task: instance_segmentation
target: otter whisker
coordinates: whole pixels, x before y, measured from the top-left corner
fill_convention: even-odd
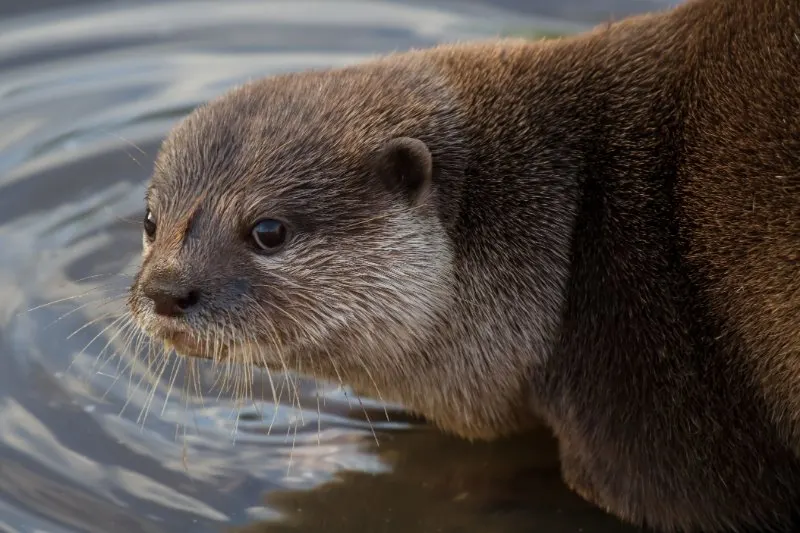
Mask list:
[[[139,330],[139,333],[136,337],[136,343],[134,351],[134,357],[130,360],[129,376],[127,390],[128,395],[130,395],[131,388],[133,385],[133,375],[137,363],[140,363],[141,358],[140,358],[144,343],[147,347],[148,353],[145,357],[145,360],[149,359],[149,352],[152,348],[153,340],[146,335],[144,331]]]
[[[144,427],[146,420],[151,408],[154,397],[167,366],[170,358],[168,354],[163,349],[159,354],[159,363],[155,370],[157,371],[153,376],[153,381],[150,386],[150,390],[137,420],[137,423],[141,422],[142,429]]]
[[[188,455],[189,450],[186,436],[187,428],[187,424],[181,424],[179,421],[176,425],[176,440],[179,427],[182,428],[182,446],[181,455],[182,465],[185,471],[189,472]],[[189,383],[193,380],[190,378],[184,380],[183,394],[184,398],[184,413],[189,412],[189,399],[191,394],[189,388]],[[185,365],[186,371],[186,375],[191,376],[197,369],[196,360],[183,358],[182,360]],[[196,409],[192,408],[191,413],[196,432],[199,436],[199,425],[197,421],[197,416]]]
[[[92,371],[95,371],[97,363],[103,361],[104,354],[108,348],[119,336],[124,330],[125,332],[124,326],[128,323],[128,319],[127,315],[123,314],[120,318],[122,318],[122,326],[117,327],[117,331],[112,335],[109,338],[106,343],[101,350],[97,355],[95,365],[93,365]]]
[[[134,371],[136,367],[137,358],[132,358],[129,365],[130,368],[128,381],[126,389],[126,400],[123,405],[118,414],[118,416],[122,416],[122,415],[138,389],[141,383],[143,376],[137,384],[135,390],[132,391]],[[140,333],[137,337],[137,347],[139,347],[143,341],[144,335]],[[152,343],[148,343],[148,351],[150,348]]]
[[[145,156],[149,155],[141,149],[141,148],[131,141],[114,132],[111,131],[104,128],[99,128],[99,132],[100,131],[109,135],[115,137],[124,142],[138,151]],[[144,169],[143,165],[131,154],[126,150],[125,151],[126,155],[137,164],[140,168]]]
[[[246,345],[244,337],[242,335],[238,340],[239,347],[238,351],[244,354],[247,367],[249,371],[248,383],[247,400],[257,409],[259,413],[261,412],[257,402],[256,393],[254,389],[256,377],[255,359],[254,358],[252,348]],[[263,380],[262,382],[262,395],[263,393]]]
[[[163,348],[154,345],[152,340],[148,342],[147,353],[145,360],[145,367],[136,385],[135,391],[138,393],[141,389],[142,383],[147,379],[148,384],[153,384],[153,379],[156,361],[155,360],[160,352],[155,352],[156,349],[163,351]],[[134,395],[130,395],[120,411],[123,412]],[[147,395],[145,396],[145,405],[147,405]],[[131,379],[133,376],[133,367],[131,370]],[[139,416],[141,418],[141,410]],[[139,422],[137,418],[137,425]]]
[[[134,357],[130,359],[130,364],[128,370],[128,381],[126,391],[128,401],[132,398],[133,394],[137,391],[142,378],[140,378],[140,382],[134,387],[134,375],[137,369],[148,364],[150,356],[149,351],[152,350],[153,342],[144,332],[140,331],[136,338],[136,348]],[[142,359],[141,354],[143,349],[148,351]]]
[[[71,359],[65,371],[68,373],[72,371],[72,368],[76,361],[78,361],[83,353],[93,341],[91,341],[82,350]],[[126,324],[125,319],[125,314],[119,316],[116,320],[109,325],[110,328],[121,321],[122,321],[122,325],[118,327],[123,330]],[[103,350],[98,355],[92,368],[92,372],[94,372],[97,366],[97,362],[102,360]],[[84,382],[84,386],[88,385],[88,381],[91,374],[86,376],[86,381]],[[111,313],[107,313],[101,318],[108,318]],[[102,335],[102,331],[98,336]],[[117,334],[119,334],[118,330]]]
[[[225,391],[225,387],[229,378],[225,369],[225,368],[220,369],[221,364],[216,361],[212,359],[212,364],[214,372],[214,380],[210,387],[211,390],[218,389],[217,400],[218,402],[221,397],[223,392]]]
[[[296,324],[300,330],[304,329],[304,325],[295,317],[279,306],[273,302],[267,301],[263,302],[268,305],[273,309],[283,314],[288,319]],[[269,317],[264,316],[268,324],[269,322]]]
[[[199,362],[194,359],[189,359],[187,362],[187,368],[190,373],[190,380],[196,395],[200,403],[202,409],[205,409],[205,398],[201,391],[201,382],[200,377]]]
[[[247,353],[241,350],[243,358],[243,365],[239,365],[243,374],[241,383],[236,392],[235,397],[241,406],[252,394],[252,363],[249,359]],[[229,338],[233,340],[233,348],[235,348],[237,343],[233,319],[228,312],[228,323],[227,325],[230,330]],[[232,365],[236,362],[232,360]],[[242,342],[240,338],[238,342]]]
[[[259,405],[259,400],[264,403],[265,397],[265,392],[263,374],[266,372],[269,376],[269,369],[259,365],[259,379],[260,391],[257,397],[254,390],[253,399],[254,406],[258,412],[261,421],[263,421],[263,410],[264,408],[263,403]],[[254,365],[258,365],[260,355],[251,343],[245,348],[243,344],[243,349],[247,349],[249,352]]]
[[[189,368],[191,359],[183,358],[178,357],[179,361],[177,366],[185,365],[186,368],[184,374],[184,378],[181,389],[181,397],[183,405],[184,414],[189,413],[190,382],[190,370]],[[187,445],[185,435],[185,424],[182,424],[180,418],[176,422],[176,430],[174,439],[177,441],[178,434],[183,427],[184,433],[183,431],[182,455]]]
[[[265,368],[267,375],[271,391],[273,403],[273,415],[267,431],[268,436],[271,432],[271,429],[277,417],[279,410],[279,406],[280,398],[276,390],[274,382],[271,371],[265,364]]]
[[[361,398],[357,395],[356,397],[361,407],[367,422],[371,431],[377,447],[381,446],[380,445],[379,440],[376,433],[368,413],[362,402]]]
[[[297,384],[295,380],[291,380],[291,386],[289,378],[290,373],[288,368],[284,357],[280,350],[275,353],[277,353],[280,362],[285,376],[286,377],[287,385],[294,394],[293,402],[297,401],[296,402],[299,407],[300,404],[299,393]],[[301,417],[302,419],[302,412]]]
[[[361,357],[356,357],[361,366],[364,370],[366,374],[371,381],[378,397],[378,400],[382,403],[387,422],[391,422],[386,405],[385,401],[384,401],[379,388],[370,371],[367,365],[366,365]]]
[[[189,398],[188,391],[189,383],[187,379],[184,379],[180,391],[180,397],[182,401],[184,415],[189,412]],[[184,425],[179,417],[175,424],[175,430],[174,441],[177,442],[178,436],[184,428],[182,444],[182,457],[185,453],[187,444],[185,437],[185,423]],[[188,364],[184,358],[178,357],[176,367],[181,368],[182,365]],[[184,376],[188,375],[188,373],[184,371]],[[185,470],[187,465],[183,464]],[[163,408],[162,410],[162,417],[163,415]]]
[[[67,336],[66,340],[70,339],[81,331],[97,323],[107,319],[113,316],[113,312],[109,311],[100,316],[88,321],[82,326],[78,328],[71,333]],[[101,332],[98,336],[102,334]]]
[[[110,356],[103,363],[96,371],[98,374],[104,371],[106,365],[113,361],[116,357],[118,360],[115,372],[114,384],[120,378],[120,365],[121,365],[130,343],[133,337],[137,333],[137,329],[129,316],[125,315],[125,319],[119,328],[120,332],[125,332],[120,334],[122,342],[122,348],[117,350]]]
[[[213,330],[213,340],[212,344],[214,348],[213,360],[216,362],[222,362],[224,365],[224,369],[222,373],[217,375],[222,376],[223,380],[217,396],[217,401],[220,401],[223,392],[230,391],[230,383],[236,380],[230,376],[235,373],[232,368],[230,359],[228,358],[223,360],[219,348],[219,334],[217,330]]]
[[[348,409],[352,410],[352,403],[348,394],[345,389],[344,381],[342,377],[336,364],[335,360],[327,349],[324,349],[324,353],[328,356],[328,360],[330,363],[339,381],[339,385],[348,403]]]
[[[121,295],[117,296],[113,296],[101,298],[83,304],[64,313],[52,321],[41,330],[45,331],[60,321],[73,314],[91,305],[97,305],[99,308],[120,300]]]
[[[137,420],[137,424],[142,418],[142,413],[149,413],[151,401],[160,382],[161,376],[168,360],[167,351],[160,347],[155,346],[153,350],[147,354],[152,356],[149,361],[146,371],[144,375],[147,379],[147,387],[144,404]],[[144,425],[143,420],[140,424]]]
[[[50,301],[41,304],[20,312],[15,315],[19,316],[60,303],[67,302],[84,297],[95,291],[104,290],[110,283],[104,285],[96,286],[82,293],[76,294]]]
[[[290,452],[288,465],[287,466],[287,476],[291,470],[293,463],[293,454],[295,449],[297,433],[298,423],[296,418],[289,427],[294,426],[294,430]],[[302,413],[302,408],[298,404],[297,409],[298,412]]]
[[[129,329],[132,327],[130,319],[125,315],[123,315],[124,319],[122,323],[117,329],[116,333],[110,337],[106,344],[96,358],[91,370],[92,374],[100,373],[104,368],[116,358],[118,357],[120,362],[117,366],[118,368],[122,360],[122,351],[116,350],[104,358],[104,353],[113,342],[118,338],[123,338],[128,335]]]
[[[241,415],[241,408],[242,404],[238,401],[234,401],[234,407],[236,411],[233,430],[232,431],[232,445],[236,446],[235,445],[238,434],[238,427]]]
[[[221,330],[215,330],[214,333],[213,347],[214,351],[214,360],[222,362],[224,365],[223,381],[222,390],[220,390],[220,395],[224,391],[235,396],[235,388],[237,384],[237,369],[229,358],[223,357],[221,346],[221,336],[224,335],[224,328],[227,326],[225,322],[222,326]]]
[[[120,327],[126,330],[126,333],[123,335],[122,348],[114,353],[118,355],[118,360],[115,372],[115,376],[112,382],[103,394],[101,399],[105,399],[108,394],[128,369],[132,368],[135,361],[135,357],[129,357],[127,363],[124,367],[120,368],[124,359],[124,355],[129,352],[130,347],[132,343],[141,333],[135,325],[131,317],[127,316],[125,323]],[[102,371],[106,363],[98,369],[98,373]],[[113,360],[113,358],[108,361]]]
[[[289,419],[287,426],[286,436],[285,436],[284,442],[287,442],[292,432],[292,427],[297,421],[297,416],[294,416]],[[295,401],[294,396],[291,400],[291,410],[297,412],[300,408],[299,400]],[[291,379],[293,385],[295,385],[293,377],[288,374],[284,374],[284,379],[287,383],[287,387],[289,387],[289,383]],[[293,449],[294,445],[294,440],[292,443],[292,449],[290,450],[289,469],[291,466]]]
[[[218,400],[221,396],[226,378],[225,373],[220,371],[219,366],[221,362],[216,346],[217,336],[215,328],[211,328],[203,333],[202,341],[205,345],[203,353],[210,354],[210,359],[215,378],[211,386],[211,389],[220,388]]]
[[[162,408],[160,415],[163,417],[172,391],[178,375],[178,371],[180,367],[181,363],[181,358],[176,358],[177,362],[173,366],[170,377],[167,392],[166,392]]]
[[[299,328],[302,328],[301,323],[290,314],[278,306],[271,302],[265,302],[273,308],[281,312],[288,318],[293,321],[297,324]],[[275,352],[278,357],[282,367],[284,373],[289,375],[289,371],[284,356],[283,358],[282,350],[276,348]],[[300,405],[299,393],[295,382],[293,387],[295,398],[298,405]],[[301,420],[302,418],[302,412],[301,414]]]
[[[127,371],[132,368],[133,364],[133,360],[131,358],[126,365],[122,370],[117,372],[115,377],[110,385],[106,389],[101,398],[105,399],[108,394],[114,386],[118,383],[120,379],[124,374]],[[120,361],[122,361],[123,357],[120,357]],[[125,353],[123,351],[119,353]]]
[[[276,409],[272,420],[268,428],[267,435],[271,434],[271,430],[277,418],[278,408],[281,404],[282,399],[284,390],[286,386],[286,377],[287,376],[283,375],[283,379],[280,383],[278,389],[278,394],[276,404]]]
[[[81,283],[93,279],[116,276],[129,278],[132,276],[119,272],[109,272],[111,273],[100,274],[96,274],[90,275],[73,280],[68,281],[61,285],[62,286],[71,283]],[[104,286],[109,285],[111,282],[103,285]]]
[[[246,342],[246,340],[243,333],[237,341],[234,341],[234,346],[238,343],[238,347],[235,349],[236,353],[241,353],[244,359],[251,367],[255,365],[256,361],[253,352],[252,346]],[[258,402],[258,398],[254,390],[253,390],[249,401],[260,417],[263,421],[262,409]],[[263,383],[263,379],[260,380],[261,388],[261,393],[259,397],[263,400],[264,390]],[[253,370],[252,379],[253,383],[255,380],[255,370]]]
[[[98,338],[106,331],[112,327],[116,324],[123,320],[125,315],[121,315],[123,316],[118,317],[104,328],[92,338],[72,360],[65,371],[69,372],[74,362],[80,358],[88,347]],[[108,319],[107,315],[100,318],[103,319]]]
[[[234,404],[236,408],[236,417],[233,430],[233,444],[235,445],[241,413],[241,408],[247,397],[249,385],[248,376],[248,369],[250,368],[247,360],[245,360],[243,381],[240,388],[237,385],[234,395]],[[234,349],[236,345],[236,339],[233,321],[228,311],[227,316],[228,320],[226,326],[231,329],[230,339],[233,339],[233,345],[228,349]],[[232,358],[228,357],[229,361]]]
[[[261,352],[256,352],[261,359],[263,367],[266,372],[271,391],[274,408],[273,417],[268,429],[267,433],[269,436],[272,425],[276,419],[279,407],[279,401],[271,371],[268,366],[264,354]],[[276,352],[278,349],[274,328],[271,324],[270,326],[267,332],[271,342],[273,343],[274,349]],[[255,338],[251,334],[251,338],[254,346],[259,346]],[[270,324],[268,321],[264,323]],[[263,385],[263,379],[262,381],[262,387]]]
[[[222,358],[217,348],[217,334],[215,331],[212,344],[214,348],[212,359],[216,373],[216,378],[212,388],[218,388],[217,402],[219,401],[223,393],[230,389],[230,382],[233,381],[231,365],[230,360]]]
[[[134,341],[138,340],[143,334],[136,324],[131,314],[126,314],[126,319],[122,327],[126,328],[127,332],[124,337],[122,343],[122,347],[119,351],[120,355],[117,365],[116,371],[120,374],[120,366],[124,358],[124,354],[128,353],[132,356],[128,358],[128,365],[132,365],[138,354],[132,350]]]
[[[240,335],[236,336],[236,330],[232,326],[231,337],[236,340],[238,336],[239,350],[240,351],[245,354],[246,382],[245,398],[255,398],[255,393],[253,389],[255,378],[255,373],[254,362],[251,350],[245,348],[244,338]]]
[[[317,378],[316,368],[313,356],[309,353],[308,357],[311,367],[315,390],[315,395],[317,411],[317,445],[320,446],[321,444],[321,410],[320,401],[319,384]]]

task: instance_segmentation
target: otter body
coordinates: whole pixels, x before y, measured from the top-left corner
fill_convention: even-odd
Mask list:
[[[460,44],[396,54],[347,68],[275,76],[237,88],[193,112],[165,140],[148,193],[143,263],[130,292],[133,317],[148,335],[173,342],[181,353],[295,371],[350,384],[362,392],[401,402],[443,429],[467,438],[491,438],[523,432],[543,419],[559,438],[565,482],[589,501],[626,520],[665,531],[789,530],[800,505],[800,2],[793,0],[694,0],[671,11],[633,18],[576,37],[540,42],[513,40]]]

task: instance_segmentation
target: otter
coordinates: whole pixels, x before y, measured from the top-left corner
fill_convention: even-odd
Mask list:
[[[574,36],[538,41],[507,39],[448,44],[380,56],[351,66],[281,74],[238,86],[191,112],[164,139],[146,195],[142,263],[130,290],[129,309],[139,328],[152,338],[170,342],[180,354],[303,373],[347,383],[361,393],[401,403],[443,430],[467,439],[491,439],[523,433],[544,422],[558,439],[564,480],[577,494],[621,519],[661,531],[792,530],[800,504],[800,3],[795,0],[691,0],[670,10],[633,17]]]

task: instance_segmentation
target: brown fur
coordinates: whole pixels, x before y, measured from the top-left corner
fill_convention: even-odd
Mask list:
[[[143,266],[131,291],[131,311],[149,334],[166,338],[176,331],[195,339],[182,350],[342,380],[365,392],[401,402],[446,430],[468,438],[488,438],[523,431],[542,418],[559,438],[565,481],[588,500],[629,521],[663,530],[787,529],[800,506],[800,1],[795,0],[694,0],[672,11],[628,19],[574,38],[533,43],[514,40],[454,45],[393,55],[348,68],[271,77],[236,89],[194,112],[166,140],[147,199],[160,228],[152,244],[146,238]],[[204,291],[197,308],[178,320],[156,317],[141,288],[154,280]],[[247,232],[259,217],[285,217],[293,231],[282,253],[262,258],[247,243]],[[181,246],[169,246],[169,235],[182,234]]]

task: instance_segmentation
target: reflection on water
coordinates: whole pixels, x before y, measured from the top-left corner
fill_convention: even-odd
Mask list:
[[[189,374],[181,364],[148,369],[147,346],[132,345],[124,323],[114,321],[138,258],[144,185],[160,140],[173,123],[199,103],[240,82],[270,73],[355,62],[375,53],[502,33],[509,28],[538,27],[534,21],[485,8],[472,10],[449,4],[448,10],[395,2],[318,1],[94,3],[88,7],[0,22],[0,454],[0,530],[12,532],[111,532],[311,531],[361,532],[624,531],[623,527],[579,501],[560,484],[551,443],[543,437],[494,445],[472,444],[445,437],[390,408],[348,396],[346,390],[306,381],[294,382],[241,373],[238,385],[252,388],[258,401],[237,406],[230,388],[214,387],[215,373],[199,363]],[[272,402],[272,389],[279,391],[279,402]]]

